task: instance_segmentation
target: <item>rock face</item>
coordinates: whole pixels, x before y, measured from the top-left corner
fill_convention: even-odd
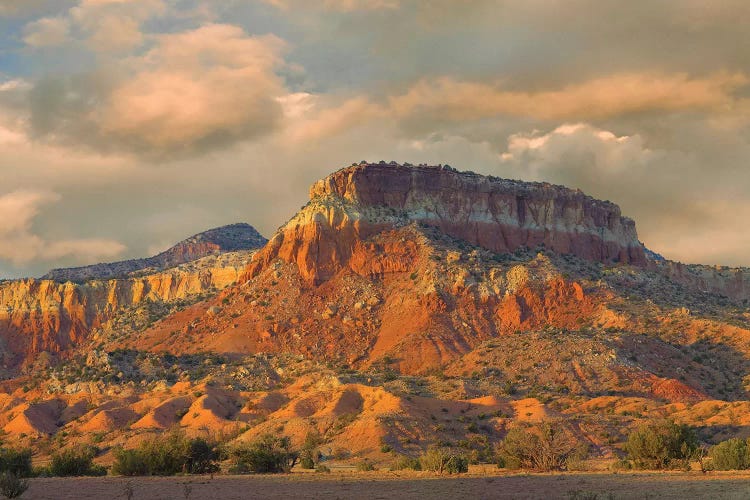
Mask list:
[[[136,305],[146,300],[167,302],[221,289],[236,282],[250,258],[250,252],[236,252],[215,256],[211,256],[162,272],[124,279],[90,280],[82,284],[70,282],[60,283],[52,280],[28,279],[0,282],[0,343],[4,343],[4,356],[0,363],[5,368],[12,368],[41,352],[60,352],[79,344],[86,339],[90,331],[115,317],[123,308]]]
[[[310,191],[310,203],[277,234],[259,255],[247,276],[251,277],[261,266],[277,257],[297,264],[308,282],[317,285],[328,279],[349,262],[357,252],[361,241],[384,230],[414,222],[439,229],[443,233],[498,253],[511,252],[522,247],[533,248],[541,246],[562,254],[571,254],[588,260],[606,263],[616,262],[645,265],[646,259],[643,246],[638,240],[634,221],[621,215],[619,207],[612,203],[593,199],[576,190],[544,183],[531,183],[494,178],[444,167],[421,166],[417,167],[381,163],[356,165],[338,171],[313,185]]]
[[[73,268],[54,269],[40,279],[47,280],[80,282],[93,279],[100,279],[123,278],[134,273],[155,272],[163,270],[204,257],[218,253],[257,249],[264,245],[268,240],[258,233],[251,225],[244,223],[237,223],[212,229],[195,235],[182,241],[165,251],[153,257],[92,265]]]
[[[750,301],[750,268],[732,268],[719,266],[691,265],[665,260],[652,262],[651,266],[659,270],[676,282],[701,291],[726,297],[735,302],[747,306]]]

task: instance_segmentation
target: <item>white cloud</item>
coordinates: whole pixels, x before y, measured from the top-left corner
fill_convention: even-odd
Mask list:
[[[68,19],[63,18],[43,18],[25,25],[23,41],[29,46],[36,47],[53,46],[63,44],[69,40],[69,32],[70,28]]]
[[[149,50],[120,60],[117,67],[71,76],[53,75],[38,81],[29,94],[31,135],[58,144],[86,145],[98,151],[109,152],[123,151],[162,160],[168,157],[188,156],[266,135],[276,130],[283,120],[283,103],[289,93],[277,72],[286,66],[283,57],[286,43],[274,35],[250,36],[241,27],[225,24],[208,24],[196,29],[161,35],[153,35]]]
[[[45,205],[59,202],[61,198],[58,194],[49,191],[29,190],[17,190],[0,196],[0,259],[9,260],[16,266],[38,260],[53,260],[65,257],[74,257],[83,262],[103,257],[113,257],[122,253],[125,249],[124,245],[114,240],[98,238],[64,239],[48,241],[33,233],[32,228],[33,222]]]
[[[529,117],[545,120],[576,119],[598,119],[626,114],[652,111],[675,112],[686,110],[721,110],[735,103],[734,93],[750,82],[745,74],[719,72],[703,78],[692,78],[685,74],[624,73],[597,78],[551,90],[532,92],[507,90],[500,84],[492,84],[480,81],[461,81],[448,77],[420,81],[403,94],[390,98],[390,109],[399,116],[421,115],[428,119],[455,121],[475,120],[502,115]]]
[[[311,2],[307,0],[264,0],[265,2],[283,10],[298,9],[320,9],[345,12],[362,11],[368,11],[388,9],[396,9],[401,5],[401,0],[324,0],[321,2]]]
[[[583,122],[573,124],[562,124],[547,134],[538,132],[512,134],[508,139],[507,150],[500,155],[502,162],[515,162],[519,168],[527,170],[534,178],[542,180],[549,175],[551,169],[565,169],[569,173],[571,169],[584,168],[591,164],[595,165],[599,176],[627,170],[631,171],[652,161],[660,156],[644,146],[643,140],[639,135],[627,136],[618,136],[610,131],[599,129]],[[577,163],[570,159],[579,159]]]
[[[151,18],[164,14],[168,10],[164,0],[81,0],[78,4],[57,17],[41,18],[26,25],[24,29],[24,42],[31,47],[39,47],[60,45],[74,38],[83,41],[94,51],[124,51],[141,45],[144,39],[144,35],[141,30],[142,23]]]
[[[287,93],[275,71],[284,62],[280,56],[285,44],[275,36],[248,36],[241,28],[229,25],[211,24],[191,31],[158,36],[154,47],[142,56],[131,58],[128,63],[132,75],[117,84],[105,103],[90,114],[104,136],[140,147],[160,151],[191,150],[217,143],[225,143],[268,133],[283,114],[278,99]]]
[[[591,0],[575,3],[432,0],[265,0],[280,8],[245,3],[160,0],[70,0],[65,2],[0,0],[0,10],[25,23],[29,16],[44,17],[25,28],[29,46],[64,44],[55,62],[46,51],[18,50],[23,73],[0,76],[0,178],[7,193],[29,186],[63,194],[63,199],[40,202],[36,206],[60,209],[41,211],[17,242],[38,260],[16,269],[16,274],[42,271],[40,240],[46,242],[47,255],[82,251],[70,244],[55,245],[51,234],[103,234],[127,243],[130,257],[135,257],[211,226],[244,219],[269,233],[298,207],[310,182],[338,167],[364,159],[443,163],[488,174],[565,184],[620,204],[625,214],[636,219],[643,240],[654,249],[683,260],[748,264],[742,238],[718,238],[718,233],[744,234],[750,151],[749,67],[742,43],[750,3],[740,0],[712,3],[689,0],[688,5],[625,3],[616,9]],[[39,79],[31,83],[18,79],[20,74]],[[71,265],[68,256],[50,265]],[[89,241],[89,248],[106,248],[106,244]],[[736,203],[721,205],[729,192]]]

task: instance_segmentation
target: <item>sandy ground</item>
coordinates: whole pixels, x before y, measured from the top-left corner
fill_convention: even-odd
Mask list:
[[[296,474],[271,476],[238,476],[147,478],[44,478],[32,479],[30,488],[21,498],[48,499],[103,499],[112,500],[125,498],[125,485],[129,482],[133,487],[133,500],[152,499],[270,499],[319,498],[328,500],[341,499],[406,499],[447,498],[461,500],[499,498],[526,499],[546,499],[569,498],[572,492],[598,493],[598,499],[684,499],[707,498],[712,499],[750,499],[750,473],[664,473],[578,474],[488,475],[472,474],[449,477],[440,477],[426,473],[395,472],[366,473]],[[185,496],[185,484],[190,488],[189,496]]]

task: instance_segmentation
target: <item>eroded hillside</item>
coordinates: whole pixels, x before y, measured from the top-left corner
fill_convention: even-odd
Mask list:
[[[12,440],[50,442],[62,433],[77,440],[102,439],[102,462],[110,459],[111,446],[131,444],[176,425],[192,433],[243,441],[268,432],[287,434],[299,445],[311,430],[322,436],[324,453],[344,459],[367,457],[386,462],[395,453],[414,454],[438,441],[466,448],[480,461],[511,426],[532,420],[561,419],[600,457],[616,457],[628,430],[642,419],[666,415],[702,427],[701,437],[708,442],[744,432],[750,407],[750,323],[744,270],[715,269],[651,260],[638,238],[634,223],[620,214],[619,207],[562,187],[494,179],[438,167],[363,164],[343,169],[311,187],[311,199],[242,270],[227,271],[226,288],[215,296],[155,310],[149,301],[135,307],[130,295],[104,291],[128,308],[106,324],[88,322],[90,335],[67,341],[80,343],[66,362],[41,366],[29,376],[6,382],[0,422]],[[146,287],[153,294],[188,288],[202,294],[203,282],[193,278],[171,276]],[[86,306],[72,308],[86,317]]]

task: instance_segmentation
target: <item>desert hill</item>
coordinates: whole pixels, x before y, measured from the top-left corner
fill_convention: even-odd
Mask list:
[[[666,416],[701,427],[701,438],[709,442],[745,433],[750,399],[750,318],[747,270],[684,265],[656,257],[640,243],[634,222],[621,214],[617,206],[563,187],[490,178],[449,168],[378,163],[345,167],[313,185],[309,202],[242,266],[218,294],[197,298],[155,313],[131,307],[70,345],[66,359],[39,368],[27,376],[8,381],[0,405],[0,424],[12,439],[28,441],[33,434],[45,442],[64,432],[81,440],[106,433],[101,461],[109,461],[111,445],[127,445],[176,425],[192,433],[243,441],[267,432],[283,432],[299,444],[311,429],[323,437],[323,453],[346,461],[366,457],[385,462],[395,453],[415,454],[436,441],[464,447],[481,460],[514,424],[551,418],[561,419],[600,457],[616,457],[628,430],[644,418]],[[9,342],[20,342],[29,335],[19,330]]]
[[[62,282],[68,281],[79,282],[95,279],[101,280],[131,277],[135,274],[151,274],[211,255],[216,255],[222,253],[256,249],[261,247],[268,241],[250,225],[246,223],[236,223],[215,228],[199,233],[183,240],[163,252],[151,257],[108,263],[103,263],[80,267],[70,268],[53,269],[39,279],[44,280],[52,280]]]

